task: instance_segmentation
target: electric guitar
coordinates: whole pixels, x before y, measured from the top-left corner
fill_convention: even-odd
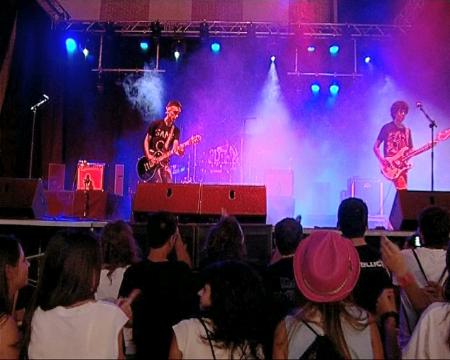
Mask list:
[[[384,176],[389,180],[394,180],[398,178],[402,173],[410,169],[413,166],[407,161],[411,158],[431,149],[433,146],[442,141],[444,141],[450,138],[450,129],[447,129],[440,132],[437,136],[434,141],[431,141],[419,148],[408,152],[408,147],[401,148],[398,153],[394,155],[389,157],[385,157],[385,160],[389,163],[386,165],[381,164],[381,171]]]
[[[148,182],[152,180],[156,174],[157,170],[161,167],[165,166],[165,160],[169,159],[175,152],[171,150],[166,152],[158,151],[151,151],[151,153],[154,158],[153,160],[150,160],[145,156],[140,157],[137,162],[136,167],[137,173],[139,178],[144,182]],[[185,142],[178,146],[183,149],[187,146],[199,143],[202,140],[200,135],[193,136]]]

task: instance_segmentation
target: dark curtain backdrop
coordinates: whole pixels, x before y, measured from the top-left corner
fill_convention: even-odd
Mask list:
[[[133,169],[136,158],[142,151],[141,139],[145,131],[145,126],[138,112],[130,108],[119,82],[105,74],[99,84],[97,73],[90,71],[92,64],[76,57],[68,59],[64,43],[66,35],[53,27],[48,16],[34,1],[19,1],[18,8],[17,39],[5,101],[0,117],[0,176],[19,177],[27,177],[28,173],[33,114],[30,107],[41,99],[44,93],[51,97],[49,102],[38,109],[36,119],[34,152],[32,177],[47,178],[48,163],[66,163],[66,189],[72,189],[78,159],[112,164],[116,162],[125,163],[127,172]],[[120,142],[125,138],[135,136],[140,133],[139,144],[135,144],[130,152],[120,150]],[[14,12],[10,12],[10,22],[14,20]]]

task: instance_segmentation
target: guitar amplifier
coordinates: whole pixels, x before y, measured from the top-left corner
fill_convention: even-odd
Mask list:
[[[104,190],[104,171],[105,163],[90,163],[85,160],[79,160],[77,168],[77,190]]]

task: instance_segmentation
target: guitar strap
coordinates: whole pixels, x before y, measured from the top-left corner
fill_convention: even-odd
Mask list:
[[[164,145],[165,150],[168,151],[169,149],[169,145],[171,140],[173,136],[174,130],[174,125],[171,126],[173,127],[171,127],[169,135]]]

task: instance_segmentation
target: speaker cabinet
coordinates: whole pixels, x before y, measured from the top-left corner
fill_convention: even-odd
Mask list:
[[[51,191],[62,191],[64,190],[65,178],[65,164],[49,163],[48,170],[48,190]]]
[[[133,205],[132,209],[135,216],[144,213],[148,213],[160,211],[167,211],[176,214],[199,214],[200,184],[156,184],[142,183],[137,185],[137,190],[133,201]]]
[[[118,197],[103,191],[97,190],[91,190],[87,191],[77,190],[74,195],[73,212],[73,216],[81,218],[103,220],[111,218],[114,214],[117,207]]]
[[[420,212],[425,208],[432,205],[441,206],[441,207],[450,208],[450,192],[428,191],[414,191],[400,190],[402,191],[397,191],[389,217],[391,224],[395,230],[409,230],[413,231],[417,229],[417,218]]]
[[[137,190],[133,202],[133,213],[136,221],[145,221],[145,214],[160,211],[167,211],[179,215],[190,215],[188,216],[182,216],[180,221],[184,221],[215,222],[222,214],[235,215],[240,221],[249,222],[265,222],[266,214],[266,191],[264,186],[222,185],[176,184],[147,184],[138,184]]]
[[[47,199],[48,207],[48,211],[47,215],[53,217],[69,217],[73,216],[74,191],[46,191],[45,195]]]
[[[200,204],[200,215],[219,215],[226,214],[235,216],[243,220],[251,220],[257,222],[265,222],[266,218],[266,186],[230,185],[202,185],[201,189]]]
[[[45,216],[47,209],[47,204],[44,192],[42,181],[38,179],[0,178],[0,179],[0,217],[7,218],[26,218],[37,219]]]

